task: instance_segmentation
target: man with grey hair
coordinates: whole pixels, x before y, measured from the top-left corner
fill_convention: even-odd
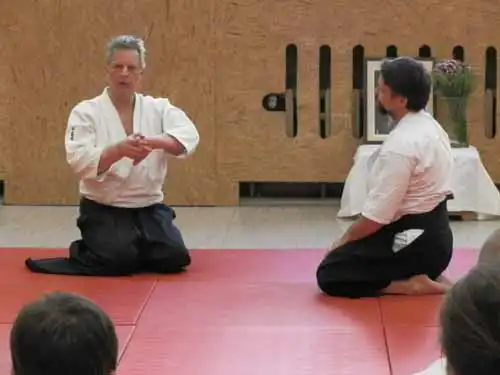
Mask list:
[[[25,265],[31,272],[54,274],[98,276],[123,276],[141,272],[174,273],[183,271],[192,261],[179,230],[174,224],[175,212],[164,203],[163,187],[167,171],[167,160],[169,156],[181,158],[191,154],[199,144],[199,135],[195,126],[185,113],[165,98],[157,98],[137,93],[145,67],[145,48],[142,39],[125,35],[112,39],[108,46],[107,63],[107,86],[100,96],[79,102],[70,112],[65,138],[67,161],[80,180],[79,188],[81,197],[77,222],[82,238],[71,243],[68,257],[33,260],[28,258]]]

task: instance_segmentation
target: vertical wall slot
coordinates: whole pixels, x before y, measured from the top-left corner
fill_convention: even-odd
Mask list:
[[[432,55],[432,53],[431,48],[427,45],[423,45],[419,47],[418,53],[418,57],[422,59],[431,59]],[[437,107],[436,106],[435,93],[433,93],[432,98],[431,97],[433,104],[432,103],[433,108],[432,109],[435,114],[436,112]]]
[[[497,92],[497,53],[496,48],[490,46],[486,49],[485,56],[485,85],[484,106],[485,104],[484,112],[485,116],[484,120],[485,130],[485,136],[490,139],[494,138],[496,134],[496,114]]]
[[[431,58],[432,54],[431,52],[431,48],[427,45],[422,45],[419,49],[418,53],[418,57],[423,58]]]
[[[364,48],[362,45],[358,45],[353,48],[352,55],[352,83],[353,87],[352,110],[352,128],[353,136],[357,139],[363,138],[364,120],[364,100],[365,102],[364,93],[364,58],[365,60],[364,52]]]
[[[452,51],[452,58],[456,60],[463,61],[461,62],[465,61],[465,54],[464,49],[462,46],[458,45],[454,47]]]
[[[390,58],[394,58],[398,57],[398,52],[397,47],[393,45],[390,45],[386,47],[386,57]]]
[[[321,138],[328,138],[331,134],[331,47],[324,45],[319,48],[319,118],[320,134]]]
[[[291,138],[296,137],[298,130],[297,92],[298,70],[298,50],[296,44],[290,44],[286,46],[285,57],[285,107],[286,135]]]

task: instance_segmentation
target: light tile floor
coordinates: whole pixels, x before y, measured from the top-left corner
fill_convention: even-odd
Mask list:
[[[343,233],[352,221],[336,219],[339,201],[331,201],[326,204],[316,204],[295,202],[286,204],[265,201],[237,207],[176,207],[177,217],[176,223],[184,235],[187,245],[192,249],[283,249],[306,248],[327,248],[332,241]],[[46,207],[0,206],[0,247],[67,247],[70,241],[80,236],[75,222],[77,215],[77,207]],[[500,221],[482,221],[453,222],[456,247],[478,248],[492,231],[500,226]]]

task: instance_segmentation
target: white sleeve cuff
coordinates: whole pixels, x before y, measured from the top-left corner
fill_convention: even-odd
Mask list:
[[[393,220],[382,219],[366,211],[364,211],[360,214],[367,219],[382,225],[387,225],[391,223],[392,221]]]
[[[193,153],[198,146],[200,138],[199,133],[193,123],[183,111],[176,107],[171,106],[165,109],[165,113],[163,117],[163,133],[174,138],[185,148],[185,152],[177,157],[185,157]]]

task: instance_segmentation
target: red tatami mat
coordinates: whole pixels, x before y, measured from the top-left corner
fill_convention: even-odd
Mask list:
[[[410,375],[427,368],[429,364],[433,362],[441,356],[441,352],[438,343],[438,327],[391,326],[386,328],[386,337],[392,372],[393,375]]]
[[[479,254],[477,250],[471,249],[455,249],[452,260],[448,268],[445,273],[449,278],[455,280],[465,275],[477,262],[478,256]]]
[[[9,292],[4,294],[0,309],[0,329],[2,370],[8,371],[8,329],[21,305],[45,292],[56,290],[76,292],[92,299],[105,309],[117,325],[121,348],[125,348],[119,368],[119,375],[145,374],[151,375],[173,373],[180,375],[214,374],[219,375],[281,375],[331,374],[348,375],[362,374],[379,375],[397,375],[410,375],[438,358],[436,318],[440,302],[440,297],[386,297],[379,299],[352,300],[327,297],[321,294],[315,283],[315,272],[325,250],[201,250],[192,252],[193,263],[188,272],[171,276],[148,275],[120,278],[69,277],[31,274],[23,267],[26,256],[40,257],[62,255],[64,251],[27,249],[0,249],[0,288]],[[462,277],[475,263],[476,254],[468,250],[457,250],[448,273],[454,278]]]
[[[12,323],[18,311],[25,302],[32,300],[44,293],[52,291],[71,291],[82,295],[92,300],[101,306],[110,316],[115,324],[132,325],[137,321],[139,315],[150,295],[156,282],[153,277],[148,276],[129,278],[105,278],[73,277],[33,274],[26,270],[24,266],[24,259],[28,256],[38,257],[51,256],[59,256],[65,253],[61,251],[24,249],[1,249],[0,254],[0,290],[9,292],[3,294],[0,307],[0,323]]]
[[[385,326],[400,325],[404,325],[433,327],[438,325],[438,314],[442,299],[442,296],[385,296],[380,299],[381,309]],[[455,249],[454,256],[448,269],[445,273],[452,280],[456,280],[464,275],[476,264],[478,255],[476,251],[468,249]]]
[[[155,329],[151,326],[144,328],[137,327],[134,337],[123,358],[118,370],[118,375],[162,375],[166,374],[187,375],[215,374],[220,375],[312,375],[320,374],[353,375],[365,374],[376,375],[390,375],[383,335],[381,327],[373,326],[360,330],[345,328],[309,327],[305,321],[302,326],[274,327],[188,327],[189,322],[178,322],[185,328],[169,329]]]
[[[351,330],[358,330],[368,326],[378,326],[382,323],[377,299],[355,300],[329,298],[319,293],[315,285],[311,284],[275,283],[227,283],[215,282],[211,283],[193,282],[173,283],[160,281],[154,291],[141,317],[139,326],[146,325],[156,327],[161,326],[169,329],[176,328],[179,321],[186,322],[186,326],[192,327],[233,326],[270,326],[345,327]]]
[[[315,283],[316,269],[327,251],[322,249],[305,249],[263,250],[200,250],[192,252],[192,264],[189,271],[189,277],[177,275],[167,277],[188,281],[203,281],[210,282],[217,281],[261,283],[278,282]]]
[[[439,312],[443,296],[385,296],[380,299],[380,305],[391,366],[393,375],[410,375],[423,370],[440,357],[441,353],[438,343]],[[476,264],[478,252],[470,249],[456,249],[451,263],[445,274],[451,279],[456,280],[463,276]]]
[[[443,297],[439,295],[433,296],[387,296],[381,297],[380,302],[383,320],[385,326],[392,326],[409,325],[413,327],[436,327],[438,324],[438,313]]]

